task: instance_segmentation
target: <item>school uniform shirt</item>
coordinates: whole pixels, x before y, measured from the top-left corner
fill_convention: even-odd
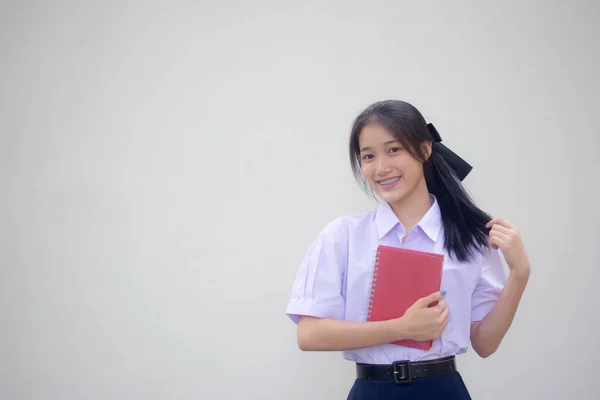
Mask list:
[[[430,350],[415,349],[391,344],[386,344],[343,352],[343,358],[355,362],[377,364],[388,364],[400,360],[420,361],[464,353],[469,348],[471,324],[484,318],[495,304],[506,282],[506,277],[500,252],[490,248],[469,262],[461,262],[455,259],[451,259],[443,247],[444,237],[440,209],[435,197],[430,195],[432,206],[417,225],[407,233],[388,203],[383,200],[377,209],[360,215],[340,217],[327,224],[310,247],[298,271],[286,312],[292,322],[297,323],[301,315],[358,322],[365,322],[367,318],[373,269],[376,250],[379,244],[445,254],[442,276],[441,289],[447,292],[445,297],[449,311],[449,320],[440,338],[434,340]],[[402,244],[402,238],[406,235],[406,242]]]

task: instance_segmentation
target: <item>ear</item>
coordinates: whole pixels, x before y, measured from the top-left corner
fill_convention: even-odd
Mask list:
[[[425,162],[429,159],[432,153],[432,142],[430,141],[426,141],[421,144],[421,152],[424,163]]]

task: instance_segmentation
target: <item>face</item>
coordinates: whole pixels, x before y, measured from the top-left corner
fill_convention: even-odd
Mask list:
[[[359,144],[362,175],[369,185],[383,200],[393,205],[400,203],[418,190],[427,190],[423,170],[423,163],[417,159],[385,128],[378,124],[371,124],[364,127],[359,136]]]

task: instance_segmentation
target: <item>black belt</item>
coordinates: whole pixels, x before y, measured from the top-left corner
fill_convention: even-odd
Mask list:
[[[409,383],[414,379],[447,374],[456,371],[455,355],[438,359],[418,362],[398,361],[388,365],[380,365],[357,363],[356,366],[357,378],[371,380],[393,380],[397,383]]]

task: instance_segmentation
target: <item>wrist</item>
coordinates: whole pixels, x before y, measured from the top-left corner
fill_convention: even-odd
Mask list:
[[[398,341],[408,339],[407,334],[406,321],[404,317],[399,317],[401,318],[397,318],[387,321],[386,322],[387,326],[386,328],[388,333],[391,340],[389,341]]]
[[[512,268],[510,271],[509,275],[509,279],[514,279],[523,281],[527,281],[529,277],[530,273],[530,266],[528,265],[523,265],[525,266],[520,266],[517,268]]]
[[[507,285],[511,291],[518,293],[523,293],[527,285],[529,278],[529,271],[511,271],[508,277],[507,281]]]

